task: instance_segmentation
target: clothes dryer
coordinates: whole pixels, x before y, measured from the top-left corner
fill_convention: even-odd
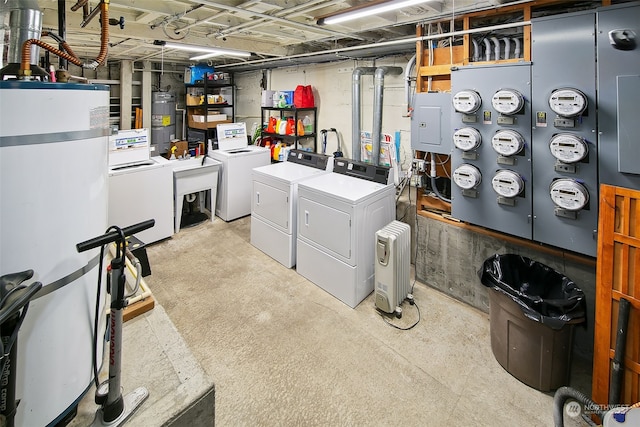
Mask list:
[[[310,178],[324,174],[331,173],[333,166],[333,157],[322,154],[296,150],[290,150],[285,162],[277,163],[253,169],[253,189],[251,215],[251,243],[256,247],[288,268],[293,267],[296,263],[297,197],[298,183]]]
[[[339,158],[334,161],[333,173],[327,174],[301,181],[298,186],[297,272],[351,307],[355,307],[374,290],[375,232],[395,219],[395,187],[389,184],[390,168]]]
[[[252,169],[270,164],[270,150],[264,147],[249,145],[247,136],[245,123],[228,123],[217,125],[218,149],[209,151],[208,156],[222,163],[218,176],[217,196],[215,214],[226,222],[251,214]]]

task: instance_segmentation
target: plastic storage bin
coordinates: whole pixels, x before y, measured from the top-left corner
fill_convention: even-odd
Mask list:
[[[492,256],[485,261],[479,273],[482,284],[493,289],[489,292],[490,304],[490,330],[492,351],[497,361],[513,376],[524,383],[541,391],[551,391],[568,384],[569,379],[574,327],[586,321],[586,304],[584,294],[570,279],[542,264],[525,257],[511,254]]]

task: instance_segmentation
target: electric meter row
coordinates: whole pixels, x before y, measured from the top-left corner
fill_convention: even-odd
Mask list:
[[[588,153],[588,146],[586,141],[582,137],[569,133],[558,133],[551,138],[549,145],[552,155],[558,160],[565,163],[575,163],[584,159]],[[525,142],[524,138],[518,131],[512,130],[498,130],[493,136],[491,140],[491,146],[500,156],[512,156],[520,153],[524,147]],[[454,146],[464,152],[475,150],[481,145],[482,137],[479,131],[472,127],[464,127],[454,131],[453,138]]]
[[[559,208],[571,211],[577,211],[584,208],[588,205],[589,199],[589,194],[584,185],[574,179],[562,178],[553,181],[549,189],[549,193],[552,201]],[[515,171],[504,169],[496,172],[491,181],[492,188],[498,196],[506,198],[513,198],[519,196],[524,190],[525,186],[523,177]],[[482,181],[482,173],[477,167],[466,163],[457,167],[453,173],[453,180],[456,185],[462,189],[467,191],[477,189]]]
[[[549,106],[551,110],[560,116],[570,118],[579,116],[587,109],[587,98],[581,91],[571,88],[562,88],[553,91],[548,100]],[[491,105],[495,110],[504,115],[515,115],[523,109],[525,102],[523,95],[518,91],[514,89],[499,89],[493,96],[491,100]],[[480,108],[482,104],[482,99],[478,92],[471,90],[463,90],[454,94],[452,100],[455,111],[464,114],[472,114],[477,112]]]

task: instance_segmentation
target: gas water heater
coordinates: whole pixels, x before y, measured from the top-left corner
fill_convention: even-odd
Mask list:
[[[97,333],[97,358],[102,361],[103,339],[106,326],[103,318],[96,332],[94,326],[99,256],[99,249],[81,253],[76,252],[75,244],[107,231],[108,174],[109,88],[103,85],[7,80],[0,83],[0,275],[32,269],[36,272],[32,280],[42,282],[43,287],[32,302],[19,333],[16,397],[20,400],[15,424],[23,426],[43,426],[56,423],[72,410],[91,385],[93,378],[92,337]]]

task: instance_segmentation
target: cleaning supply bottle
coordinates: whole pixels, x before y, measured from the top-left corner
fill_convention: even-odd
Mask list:
[[[304,136],[305,132],[304,126],[302,120],[298,119],[296,127],[296,132],[298,136]]]
[[[290,116],[287,120],[286,131],[286,135],[295,135],[295,122],[293,118],[291,117]]]
[[[312,122],[310,117],[305,115],[302,121],[304,128],[304,134],[312,134],[314,131]]]

